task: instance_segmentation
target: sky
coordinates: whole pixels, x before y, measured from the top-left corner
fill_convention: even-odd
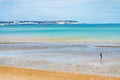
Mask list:
[[[0,21],[7,20],[7,21],[14,20],[14,21],[19,20],[76,20],[80,22],[81,23],[120,23],[120,0],[0,0]]]

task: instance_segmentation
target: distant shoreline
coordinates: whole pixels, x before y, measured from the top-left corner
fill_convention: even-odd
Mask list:
[[[120,25],[120,23],[80,23],[78,24],[0,24],[0,26],[10,26],[13,25],[11,26],[20,25]]]

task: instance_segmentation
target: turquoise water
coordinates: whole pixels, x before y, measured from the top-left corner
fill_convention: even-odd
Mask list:
[[[107,40],[116,41],[120,41],[120,24],[78,24],[70,25],[72,24],[68,25],[58,25],[54,24],[52,25],[14,25],[0,26],[0,38],[7,36],[12,37],[10,36],[17,37],[31,37],[35,38],[33,37],[40,38],[57,38],[61,39],[65,38],[72,39],[70,38],[75,39],[83,39],[98,40],[96,39],[101,40]]]

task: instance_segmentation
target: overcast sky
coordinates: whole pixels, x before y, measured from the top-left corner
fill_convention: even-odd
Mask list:
[[[0,20],[77,20],[81,22],[82,23],[120,23],[120,0],[0,0]]]

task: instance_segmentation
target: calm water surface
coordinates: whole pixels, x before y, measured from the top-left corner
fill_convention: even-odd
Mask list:
[[[111,41],[120,42],[120,24],[85,24],[69,25],[58,25],[54,24],[52,25],[12,25],[4,26],[0,26],[0,37],[2,40],[2,37],[21,37],[28,38],[26,37],[37,38],[48,38],[57,39],[55,38],[61,39],[65,39],[63,38],[70,39],[83,39],[94,40],[98,40]]]

